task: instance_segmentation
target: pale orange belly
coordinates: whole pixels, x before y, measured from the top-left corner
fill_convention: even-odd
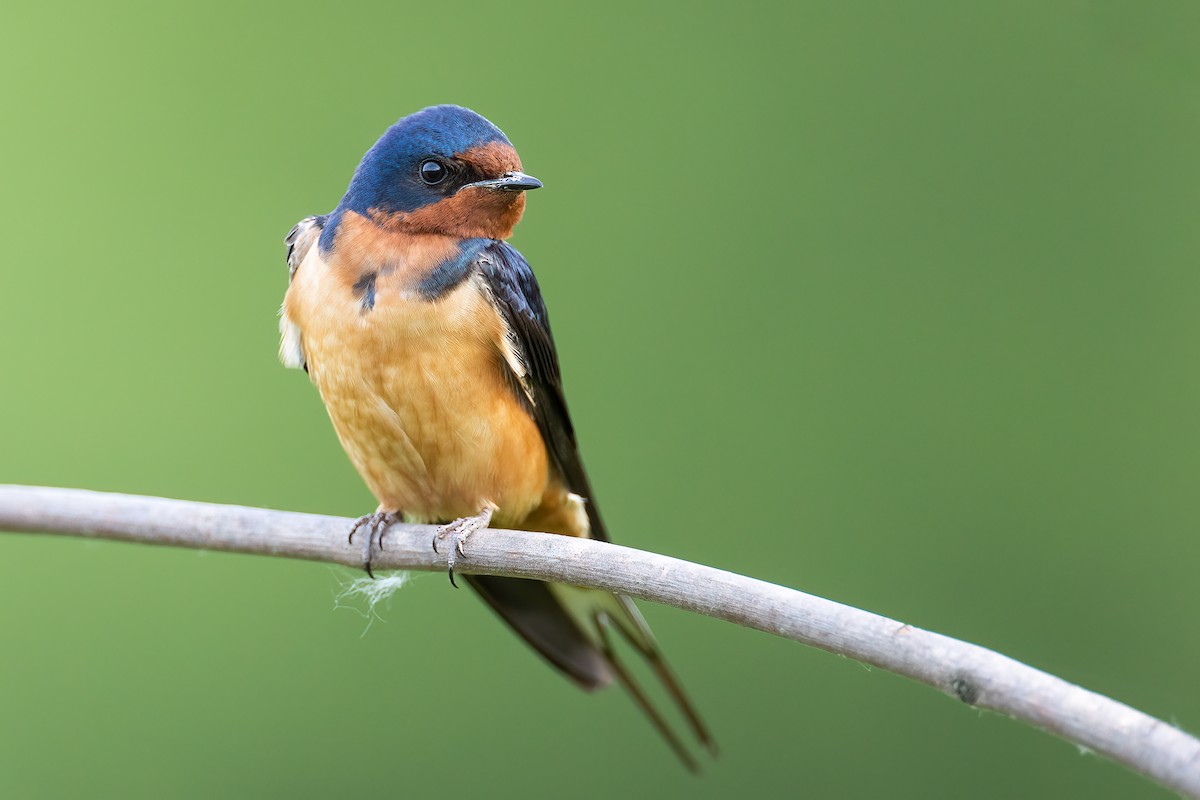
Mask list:
[[[440,302],[381,297],[374,310],[363,314],[357,309],[311,309],[304,322],[304,345],[310,373],[321,394],[343,447],[384,510],[403,511],[412,521],[442,521],[478,513],[489,502],[498,506],[495,525],[516,526],[563,491],[551,486],[548,455],[539,429],[507,382],[495,336],[498,319],[487,300],[470,283]]]

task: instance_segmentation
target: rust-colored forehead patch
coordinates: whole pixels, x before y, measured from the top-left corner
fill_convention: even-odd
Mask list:
[[[508,172],[522,170],[521,161],[512,145],[505,142],[492,142],[487,144],[471,148],[455,155],[456,159],[469,163],[481,174],[489,178],[499,177]]]

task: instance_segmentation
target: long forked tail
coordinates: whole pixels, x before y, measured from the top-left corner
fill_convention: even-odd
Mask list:
[[[537,651],[565,675],[586,690],[600,689],[617,679],[686,767],[693,772],[699,771],[698,762],[618,656],[611,633],[615,631],[645,660],[677,707],[697,741],[714,756],[718,753],[716,744],[664,657],[643,617],[629,598],[599,591],[523,579],[486,576],[467,576],[468,581],[487,603]]]
[[[699,772],[699,765],[650,701],[638,683],[620,661],[613,647],[609,631],[615,629],[646,660],[686,721],[697,740],[716,758],[718,751],[717,745],[657,645],[644,619],[630,598],[622,595],[608,595],[619,604],[619,609],[612,613],[602,609],[593,613],[593,622],[601,638],[603,654],[620,682],[688,769],[693,772]]]

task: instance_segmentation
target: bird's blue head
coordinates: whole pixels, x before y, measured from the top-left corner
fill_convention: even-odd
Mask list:
[[[425,108],[402,119],[388,129],[362,160],[337,211],[352,211],[370,218],[382,226],[410,233],[431,233],[465,237],[507,238],[524,210],[524,191],[540,187],[542,183],[524,173],[517,153],[503,132],[485,118],[468,109],[450,104]]]

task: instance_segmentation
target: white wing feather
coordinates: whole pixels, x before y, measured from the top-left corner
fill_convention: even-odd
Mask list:
[[[293,279],[299,267],[318,240],[326,220],[326,216],[311,216],[302,220],[294,226],[285,238],[289,271],[289,285]],[[306,366],[301,329],[287,315],[281,307],[279,359],[285,367],[299,369]]]

